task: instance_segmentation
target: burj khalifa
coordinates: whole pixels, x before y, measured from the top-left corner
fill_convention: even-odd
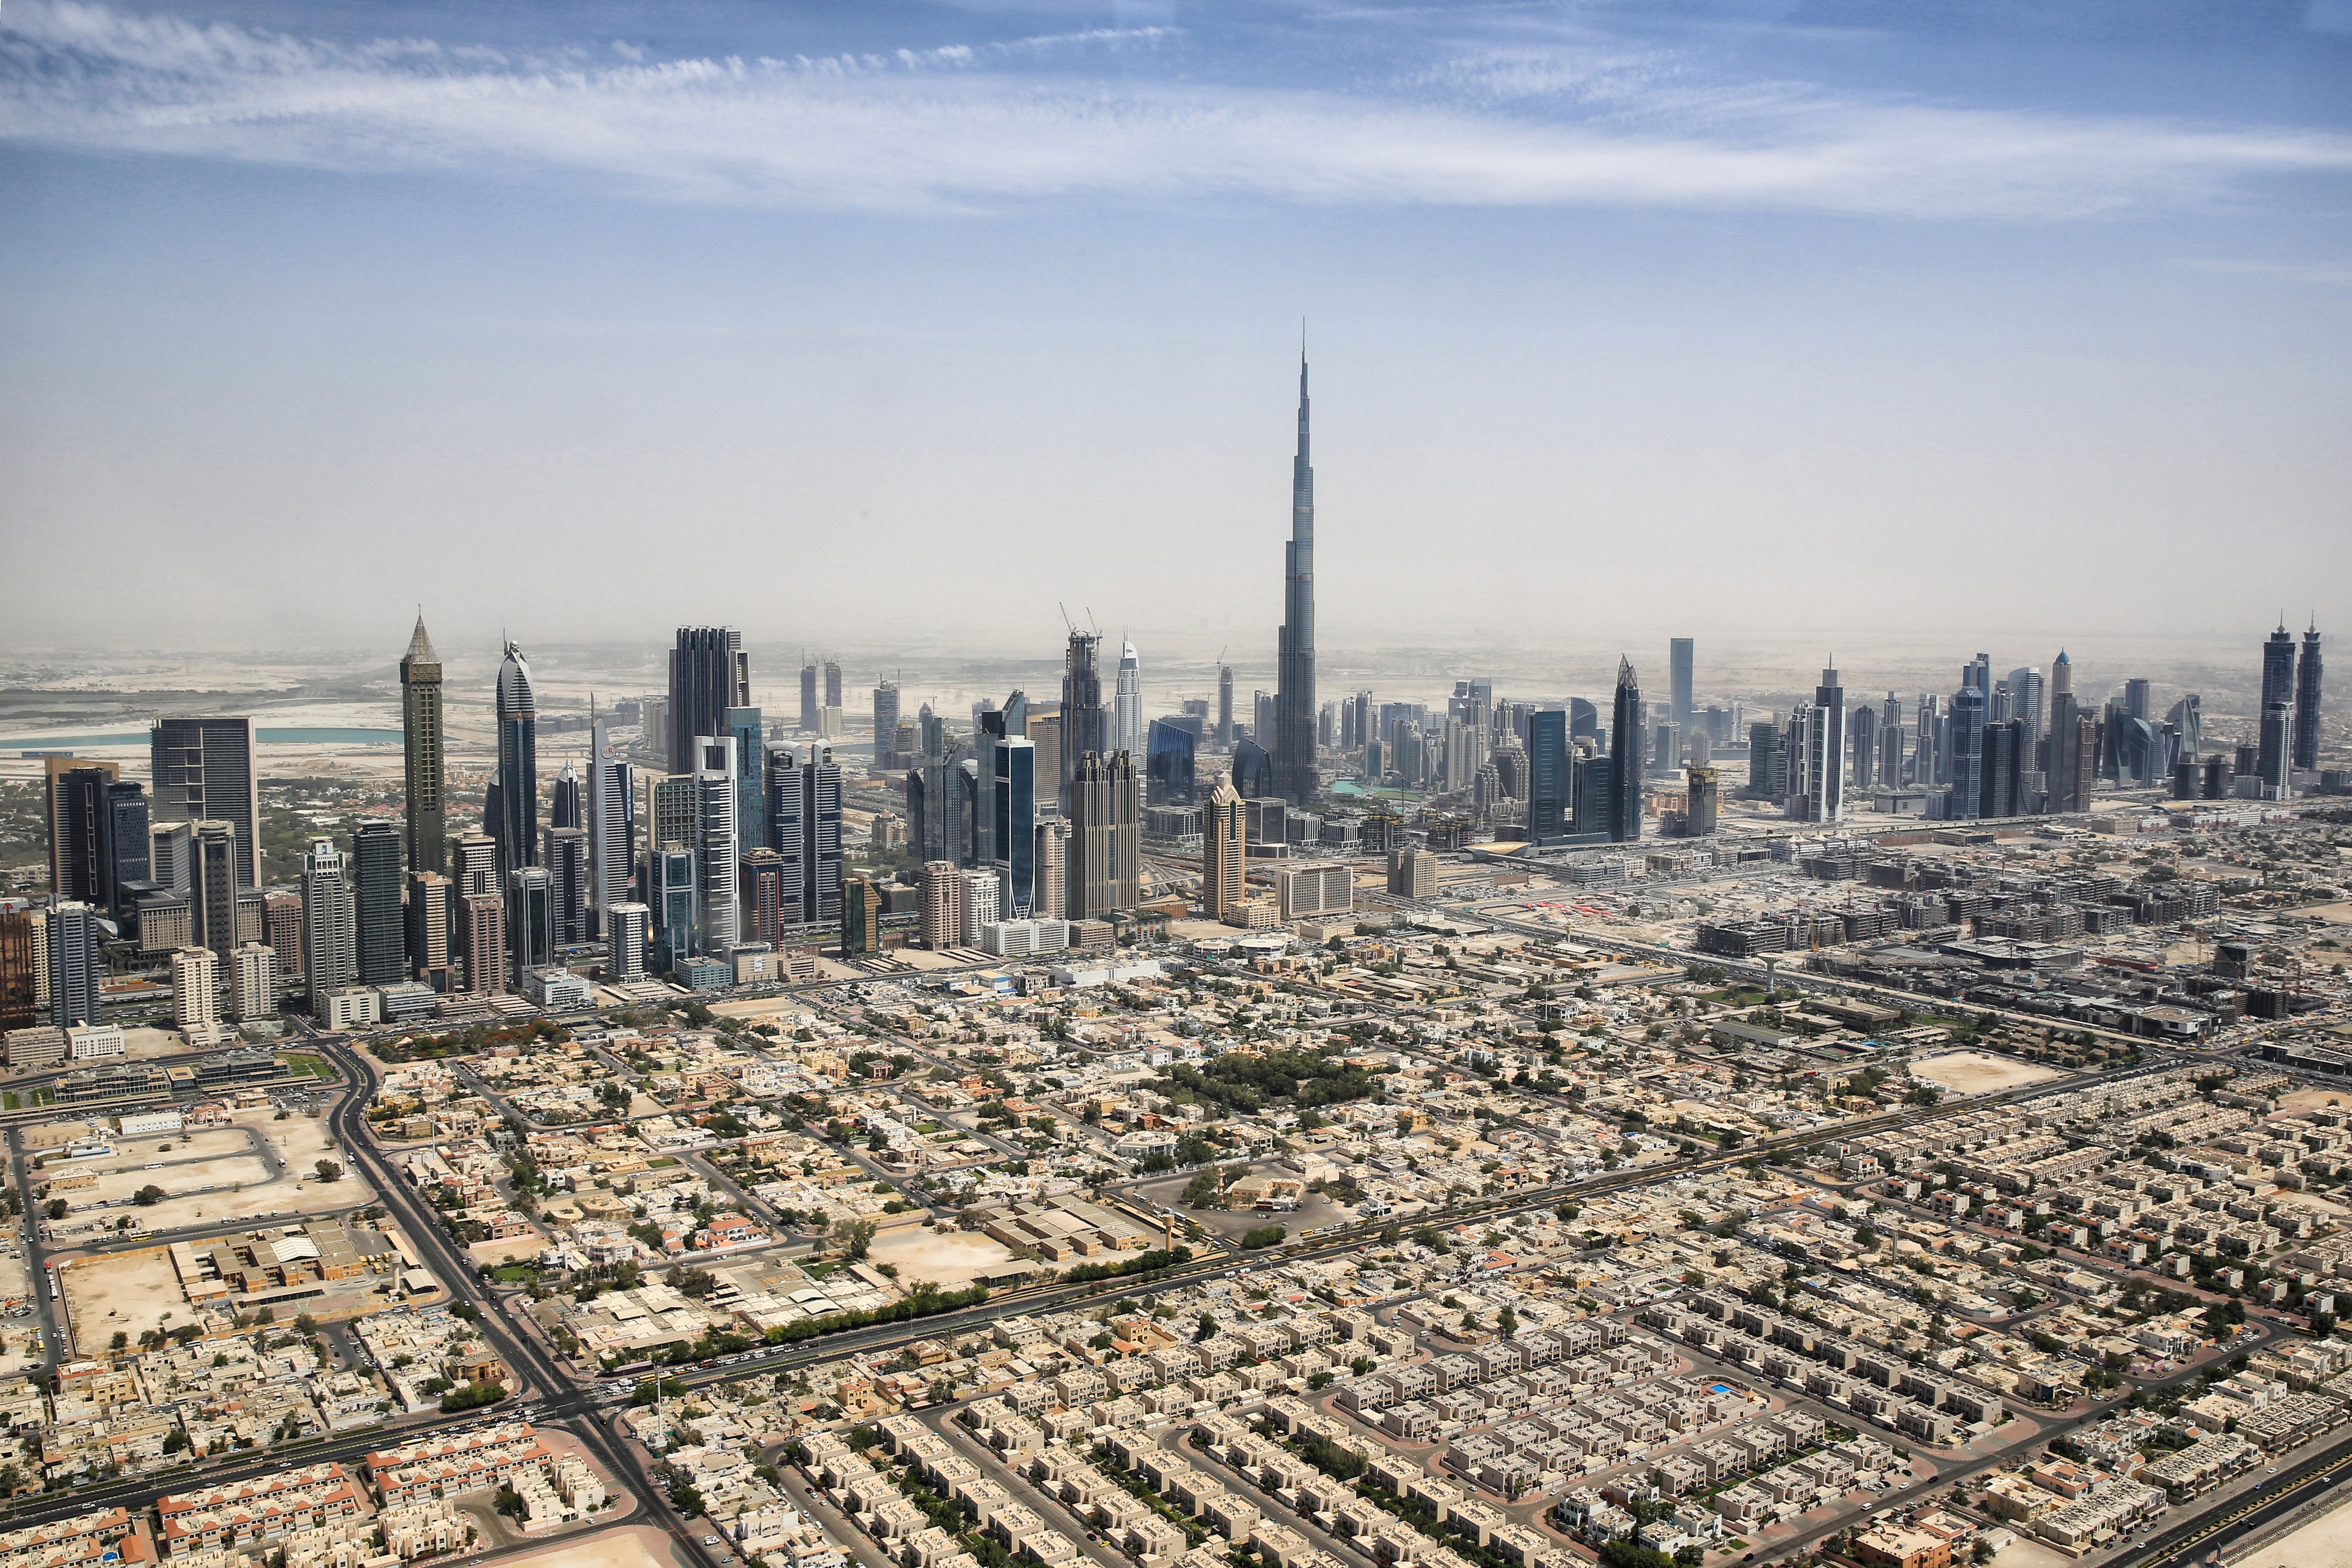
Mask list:
[[[1294,465],[1292,536],[1286,548],[1285,619],[1279,632],[1275,729],[1270,749],[1276,792],[1294,804],[1302,805],[1315,799],[1321,789],[1317,763],[1317,719],[1315,653],[1313,472],[1309,459],[1309,419],[1307,361],[1302,352],[1297,423],[1297,447]]]

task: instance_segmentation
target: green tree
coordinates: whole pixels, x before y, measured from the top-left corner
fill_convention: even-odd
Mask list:
[[[344,1173],[341,1165],[330,1160],[320,1159],[314,1168],[319,1182],[331,1184],[340,1180]]]

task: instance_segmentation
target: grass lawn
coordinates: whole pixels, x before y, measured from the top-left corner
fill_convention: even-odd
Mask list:
[[[511,1284],[529,1282],[534,1276],[534,1271],[520,1266],[509,1265],[492,1271],[492,1278],[499,1282]]]
[[[338,1076],[335,1071],[322,1058],[302,1053],[285,1053],[278,1058],[291,1074],[331,1079]]]

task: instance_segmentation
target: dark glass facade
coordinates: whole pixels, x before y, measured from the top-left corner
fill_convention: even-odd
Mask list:
[[[1197,804],[1195,764],[1196,734],[1166,720],[1153,720],[1149,727],[1147,748],[1147,805],[1189,805]]]

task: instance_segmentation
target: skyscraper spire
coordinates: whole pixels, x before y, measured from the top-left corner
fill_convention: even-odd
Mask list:
[[[1313,472],[1310,460],[1308,379],[1302,325],[1302,348],[1293,490],[1293,533],[1286,550],[1285,618],[1278,636],[1277,682],[1272,757],[1276,793],[1302,805],[1319,794],[1316,745],[1317,716],[1314,625],[1314,517]]]

